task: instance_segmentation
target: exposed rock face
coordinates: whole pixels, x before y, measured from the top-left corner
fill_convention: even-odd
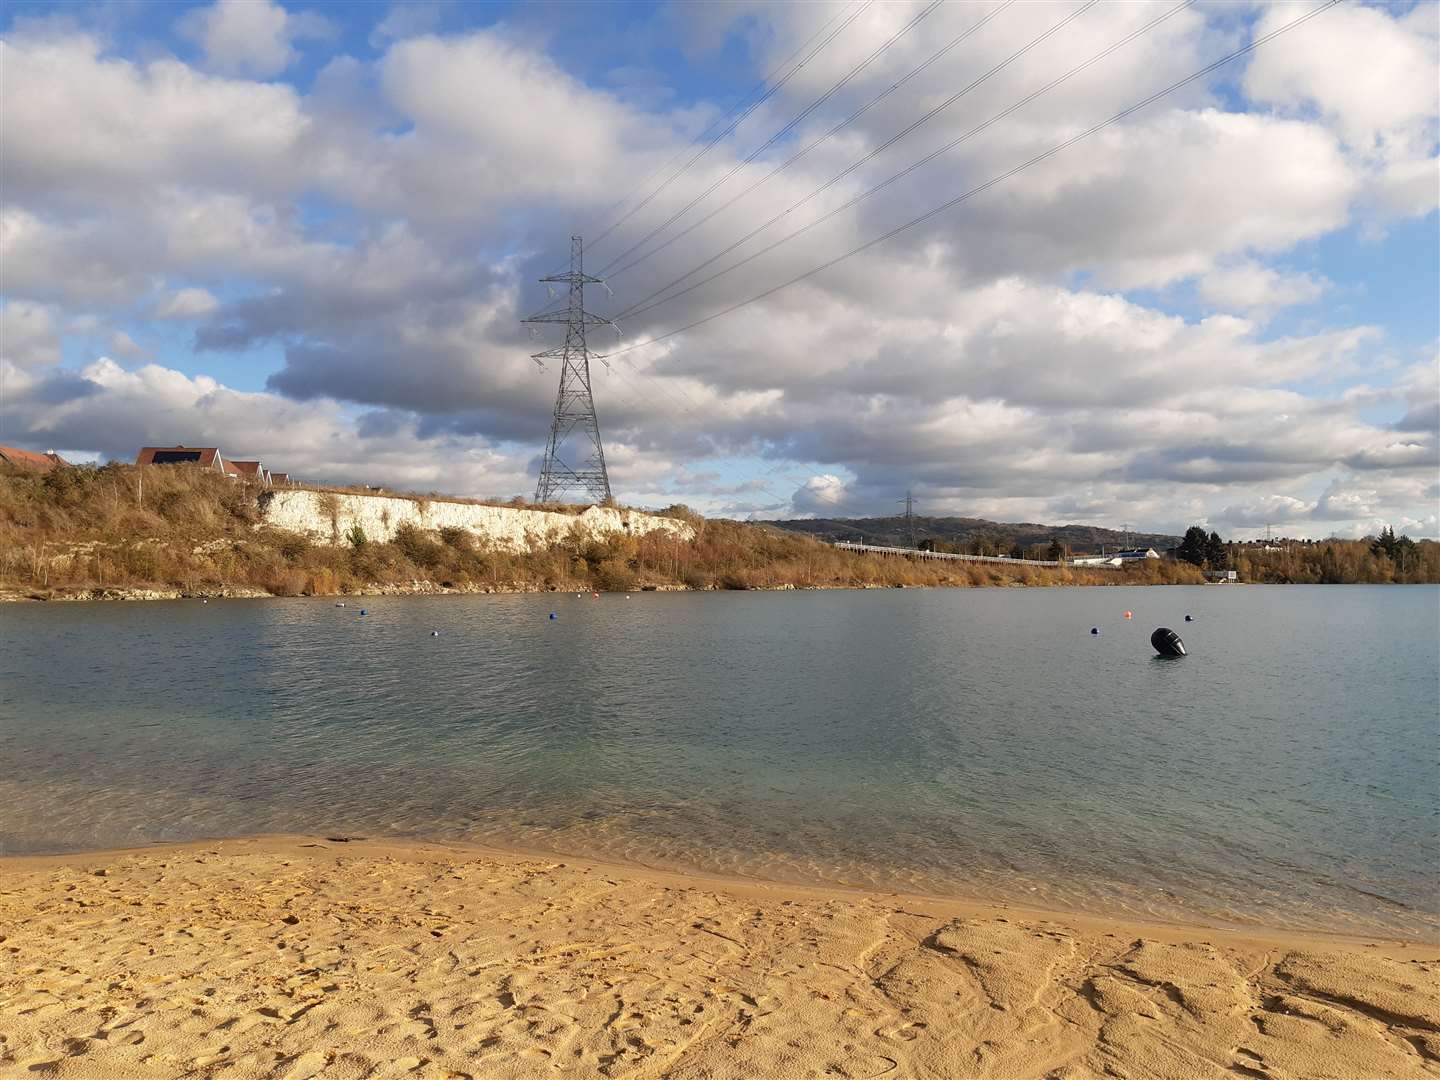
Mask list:
[[[624,510],[592,507],[577,515],[526,509],[395,497],[318,492],[306,490],[278,490],[270,494],[264,509],[266,523],[275,527],[306,534],[322,542],[343,543],[347,533],[357,525],[369,540],[389,541],[403,523],[429,531],[449,527],[463,528],[504,548],[519,551],[554,542],[567,536],[577,525],[597,537],[616,533],[643,534],[662,529],[681,539],[693,539],[693,528],[681,520]]]

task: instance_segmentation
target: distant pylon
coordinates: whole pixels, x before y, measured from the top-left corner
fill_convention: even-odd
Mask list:
[[[911,549],[918,549],[914,513],[914,503],[912,491],[908,491],[903,502],[905,506],[904,518]]]
[[[538,313],[522,321],[529,323],[565,323],[567,332],[563,346],[532,355],[543,372],[545,359],[560,360],[560,378],[551,429],[536,493],[536,502],[559,501],[564,494],[579,489],[592,503],[603,503],[612,497],[592,391],[585,328],[590,325],[612,325],[610,320],[584,311],[583,288],[585,283],[601,284],[603,280],[582,273],[583,243],[579,236],[572,237],[570,271],[540,279],[543,283],[560,282],[569,284],[568,304],[564,310]],[[571,452],[581,454],[578,465],[566,464]],[[562,454],[571,435],[577,435],[570,453]]]

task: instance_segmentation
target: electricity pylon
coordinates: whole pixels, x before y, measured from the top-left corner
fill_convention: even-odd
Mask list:
[[[532,355],[543,372],[545,359],[560,360],[560,379],[549,438],[536,493],[536,502],[558,501],[564,494],[577,488],[596,504],[608,501],[612,496],[592,393],[586,327],[593,325],[613,325],[610,320],[584,311],[583,290],[586,283],[603,284],[601,279],[582,273],[583,243],[581,237],[572,237],[570,271],[540,279],[544,283],[567,283],[569,287],[568,304],[564,310],[538,313],[522,321],[529,323],[564,323],[567,329],[563,346]],[[572,453],[581,454],[579,465],[568,465],[565,459]],[[576,435],[571,449],[562,457],[562,452],[571,436]]]
[[[904,502],[905,508],[904,521],[911,549],[918,549],[918,544],[915,525],[913,493],[908,490]]]

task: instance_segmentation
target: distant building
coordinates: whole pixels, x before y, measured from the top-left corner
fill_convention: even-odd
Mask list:
[[[270,482],[272,486],[279,487],[283,487],[290,486],[294,483],[288,473],[282,472],[274,472],[270,474]]]
[[[232,467],[241,478],[249,482],[254,482],[266,487],[270,486],[270,474],[259,460],[231,460],[226,462],[227,468]]]
[[[269,487],[276,483],[286,486],[292,486],[297,482],[287,473],[273,473],[257,460],[226,459],[217,447],[189,447],[179,445],[171,447],[143,447],[136,458],[136,465],[165,464],[188,464],[216,471],[232,478]]]
[[[52,471],[58,468],[67,467],[71,464],[52,450],[40,453],[12,447],[0,446],[0,463],[24,470],[44,473]]]
[[[1159,554],[1153,549],[1129,549],[1102,555],[1077,555],[1070,560],[1070,564],[1076,566],[1121,566],[1127,563],[1148,559],[1160,559]]]
[[[155,464],[191,464],[225,474],[239,475],[226,467],[227,463],[217,447],[192,448],[179,445],[171,447],[145,447],[140,450],[135,463],[137,466]]]

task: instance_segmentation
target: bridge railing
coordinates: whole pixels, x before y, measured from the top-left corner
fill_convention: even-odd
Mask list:
[[[989,556],[929,551],[907,548],[875,545],[841,541],[835,541],[832,545],[842,550],[887,555],[898,555],[913,558],[947,560],[988,563],[1016,566],[1060,567],[1068,564],[1061,561],[1020,559],[998,556]]]

